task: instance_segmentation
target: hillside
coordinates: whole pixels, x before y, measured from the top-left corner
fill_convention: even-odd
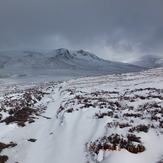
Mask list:
[[[163,67],[163,57],[161,57],[153,55],[146,55],[144,56],[139,58],[134,60],[135,61],[130,62],[131,64],[147,68],[156,68]]]
[[[163,163],[163,110],[163,68],[159,68],[146,71],[132,73],[98,76],[75,79],[64,82],[28,83],[29,84],[0,84],[0,96],[1,103],[0,116],[0,160],[7,163],[19,162],[20,163],[77,163],[75,162],[84,163],[117,163],[119,162],[124,163],[128,162],[137,163]]]
[[[14,82],[19,81],[29,82],[47,81],[51,81],[66,80],[77,77],[96,75],[101,75],[117,73],[132,72],[139,71],[143,69],[143,68],[129,64],[118,62],[108,61],[100,58],[88,52],[82,50],[76,51],[70,51],[66,49],[59,49],[51,51],[46,52],[28,51],[14,51],[0,52],[0,79],[7,79]]]

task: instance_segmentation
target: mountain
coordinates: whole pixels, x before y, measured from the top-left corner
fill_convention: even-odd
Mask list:
[[[60,82],[32,83],[10,84],[0,84],[0,99],[1,103],[0,114],[0,162],[7,163],[98,163],[162,163],[163,161],[163,80],[163,68],[158,68],[145,71],[131,73],[107,75],[81,78]]]
[[[26,81],[27,80],[35,81],[40,80],[64,80],[76,77],[95,75],[109,74],[118,73],[131,72],[138,71],[142,70],[142,67],[132,65],[119,62],[110,61],[102,59],[90,53],[83,50],[75,51],[71,51],[61,48],[63,49],[59,49],[46,52],[43,53],[35,51],[12,51],[0,52],[0,77],[3,78],[7,77],[13,80],[18,79]]]
[[[163,57],[156,56],[152,55],[146,55],[142,57],[134,60],[135,61],[129,62],[132,64],[143,67],[148,68],[156,68],[163,67]]]

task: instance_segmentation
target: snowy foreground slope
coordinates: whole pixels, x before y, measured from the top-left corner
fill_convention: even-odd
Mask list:
[[[104,163],[146,163],[159,163],[163,162],[163,68],[160,68],[151,70],[133,73],[108,75],[75,79],[69,81],[57,83],[49,82],[51,83],[25,84],[0,84],[0,96],[1,105],[0,114],[0,162],[15,163],[97,163],[97,162]]]

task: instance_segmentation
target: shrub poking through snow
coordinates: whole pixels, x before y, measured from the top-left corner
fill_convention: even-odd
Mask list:
[[[96,154],[98,154],[101,149],[107,151],[105,150],[111,151],[115,151],[113,150],[120,151],[121,149],[125,149],[130,152],[136,154],[145,151],[145,147],[142,145],[141,138],[136,136],[137,135],[132,134],[128,134],[125,136],[117,134],[113,134],[109,136],[105,136],[96,140],[96,141],[88,143],[89,145],[89,151],[94,152]]]
[[[10,147],[14,147],[18,144],[11,142],[9,143],[11,144],[7,144],[0,142],[0,152],[1,154],[2,150]],[[4,155],[0,155],[0,163],[4,163],[9,159],[8,156]]]
[[[37,140],[38,139],[31,138],[27,140],[31,142],[36,142]]]
[[[138,125],[138,126],[130,128],[129,131],[130,132],[134,132],[135,131],[139,132],[143,132],[147,133],[150,127],[151,126],[142,125]]]
[[[4,163],[8,160],[8,156],[4,155],[1,156],[0,154],[0,163]]]

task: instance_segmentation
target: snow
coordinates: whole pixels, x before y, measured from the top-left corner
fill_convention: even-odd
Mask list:
[[[82,50],[78,51],[70,51],[66,49],[55,49],[57,50],[49,51],[45,52],[45,51],[41,52],[35,51],[8,51],[0,52],[0,83],[6,83],[6,82],[10,83],[23,82],[23,83],[28,82],[36,82],[57,81],[62,81],[69,80],[73,78],[88,76],[97,75],[103,75],[116,73],[133,72],[142,70],[144,68],[128,64],[104,60],[88,52]]]
[[[0,142],[7,143],[13,142],[18,143],[16,147],[3,149],[0,155],[7,155],[9,158],[8,163],[18,162],[23,163],[47,163],[74,163],[78,162],[83,163],[93,163],[97,162],[102,163],[127,163],[125,162],[142,163],[147,162],[152,163],[160,161],[162,157],[163,145],[163,131],[162,127],[159,127],[159,121],[151,120],[152,110],[159,109],[163,109],[163,79],[163,68],[149,70],[133,73],[96,76],[74,79],[63,82],[30,83],[6,84],[0,84],[0,94],[1,104],[4,104],[7,98],[8,101],[16,99],[22,101],[24,92],[34,92],[31,96],[37,102],[31,107],[40,110],[39,105],[46,106],[46,110],[32,115],[35,119],[34,123],[25,122],[26,126],[22,127],[18,126],[17,122],[13,122],[8,125],[4,122],[0,124]],[[99,149],[98,153],[88,150],[92,142],[98,145],[97,141],[102,144],[105,140],[100,138],[109,137],[112,133],[122,135],[126,140],[126,134],[135,134],[136,136],[141,138],[141,142],[145,147],[145,151],[136,153],[132,153],[123,148],[119,151],[115,150],[113,151],[103,150]],[[150,127],[148,132],[141,132],[134,131],[131,133],[128,131],[131,127],[135,127],[141,124],[146,125],[154,125],[155,128]],[[3,120],[9,115],[7,111],[13,108],[5,103],[6,113],[4,110],[0,111],[3,116]],[[35,99],[35,92],[40,91],[47,92],[43,96],[40,101]],[[128,117],[123,115],[127,113],[132,114],[142,113],[142,117]],[[100,117],[96,116],[96,114],[102,115],[103,113],[112,112],[113,110],[113,115]],[[161,111],[158,113],[154,115],[162,120],[163,120],[163,115]],[[130,126],[122,128],[118,126],[122,123],[129,123]],[[31,138],[36,139],[36,142],[31,142],[27,140]],[[111,128],[107,127],[107,124],[114,122]],[[148,103],[148,108],[143,110],[144,105]],[[133,142],[133,144],[140,144],[137,142]],[[116,102],[120,103],[119,107]],[[158,105],[153,105],[155,103]],[[115,117],[116,114],[118,118]]]
[[[146,55],[140,58],[135,59],[129,62],[129,63],[139,66],[149,68],[154,68],[163,67],[163,58],[160,56],[150,55]]]
[[[102,150],[100,150],[97,157],[97,161],[100,162],[103,160],[104,151]]]

